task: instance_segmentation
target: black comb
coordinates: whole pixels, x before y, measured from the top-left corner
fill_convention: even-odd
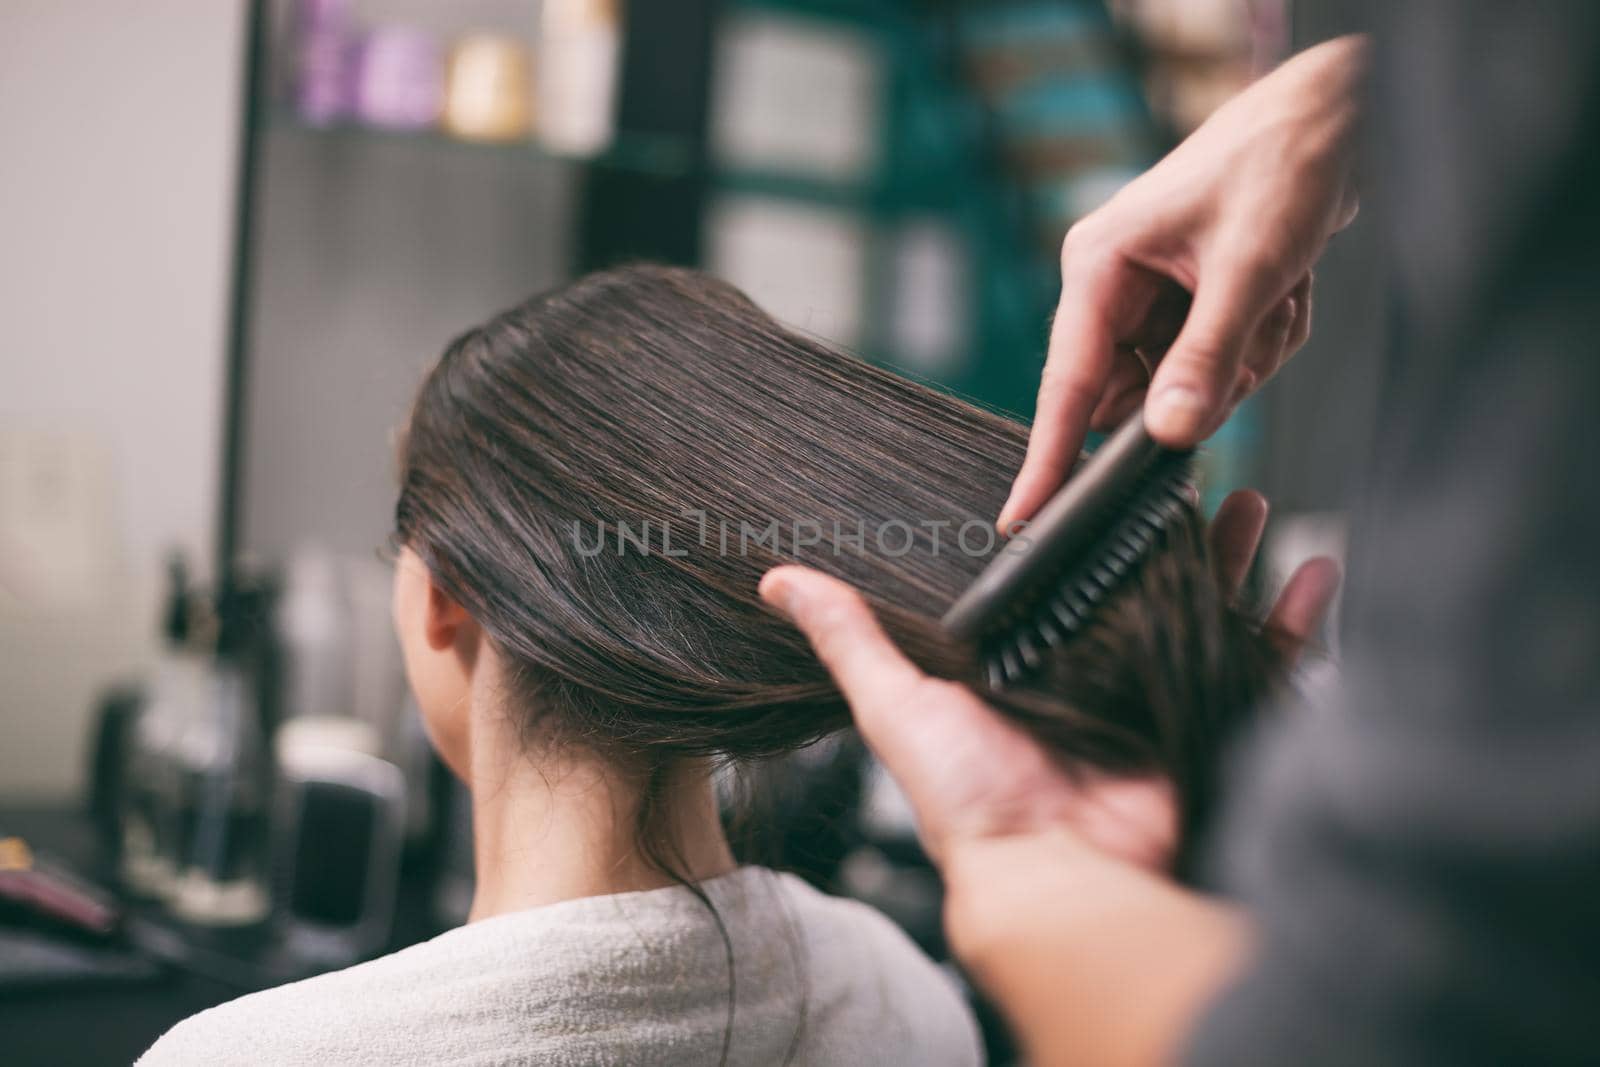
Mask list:
[[[1186,508],[1193,490],[1194,450],[1168,450],[1149,437],[1137,412],[1079,467],[1013,541],[997,555],[946,613],[941,624],[949,635],[978,644],[991,688],[998,689],[1018,681],[1043,662],[1043,649],[1061,645],[1078,633],[1113,591],[1140,566],[1167,526]]]

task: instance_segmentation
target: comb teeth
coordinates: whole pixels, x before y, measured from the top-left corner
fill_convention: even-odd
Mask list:
[[[1084,611],[1080,608],[1081,600],[1071,604],[1066,598],[1058,597],[1051,599],[1047,604],[1047,608],[1055,620],[1059,622],[1064,637],[1069,637],[1078,629],[1082,622]]]
[[[990,688],[997,690],[1016,683],[1045,662],[1039,644],[1053,649],[1066,643],[1088,624],[1096,609],[1142,564],[1167,528],[1185,509],[1190,491],[1189,464],[1183,461],[1156,475],[1141,488],[1123,515],[1101,538],[1078,565],[1064,574],[1055,593],[1047,597],[1031,615],[1026,615],[986,642],[985,671]]]
[[[1021,659],[1015,640],[1001,648],[1000,657],[1005,676],[1009,682],[1014,680],[1022,675],[1023,671]]]
[[[985,667],[988,684],[991,689],[998,690],[1005,686],[1006,680],[1002,664],[998,656],[992,655],[985,660]]]

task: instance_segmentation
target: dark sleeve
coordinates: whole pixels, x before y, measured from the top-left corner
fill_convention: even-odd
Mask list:
[[[1226,828],[1225,865],[1233,885],[1259,921],[1261,938],[1251,969],[1213,1005],[1192,1036],[1187,1060],[1194,1067],[1301,1064],[1434,1065],[1600,1063],[1600,431],[1600,4],[1447,4],[1388,3],[1377,21],[1373,173],[1389,227],[1395,338],[1370,489],[1353,533],[1343,690],[1325,705],[1292,714],[1258,754],[1253,778]]]

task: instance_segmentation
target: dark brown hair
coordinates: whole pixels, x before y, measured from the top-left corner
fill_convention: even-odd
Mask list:
[[[778,562],[799,561],[848,580],[863,591],[892,637],[929,672],[981,686],[973,651],[943,639],[935,622],[995,550],[987,535],[1025,450],[1023,426],[859,360],[781,326],[731,286],[692,270],[637,265],[590,276],[519,305],[455,339],[421,387],[402,449],[396,536],[420,555],[440,585],[480,622],[507,665],[513,700],[529,731],[548,730],[603,753],[655,783],[683,757],[761,757],[790,751],[849,723],[847,708],[799,632],[757,598],[758,579]],[[1280,673],[1271,642],[1223,597],[1207,556],[1200,516],[1186,515],[1149,561],[1027,690],[987,695],[1068,762],[1105,769],[1164,772],[1176,781],[1186,827],[1194,827],[1210,803],[1222,743]]]

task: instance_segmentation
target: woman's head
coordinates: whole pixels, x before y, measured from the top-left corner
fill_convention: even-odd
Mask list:
[[[419,642],[449,652],[458,624],[484,636],[498,659],[506,707],[526,734],[587,746],[623,768],[651,774],[689,757],[763,757],[797,748],[849,722],[846,707],[799,633],[757,598],[758,579],[775,563],[799,561],[844,578],[862,589],[892,636],[931,673],[978,683],[973,653],[942,638],[935,621],[996,551],[990,528],[1026,446],[1023,427],[787,331],[730,286],[693,271],[643,265],[597,274],[519,305],[455,339],[420,389],[402,450],[396,537],[426,565],[429,591],[396,597],[414,685],[448,756],[450,728],[443,710],[459,680],[417,666]],[[1109,769],[1170,772],[1191,810],[1203,805],[1219,741],[1275,676],[1269,645],[1225,601],[1210,570],[1197,517],[1189,516],[1090,629],[1050,662],[1038,685],[995,701],[1062,754]],[[421,618],[452,624],[418,638]]]

